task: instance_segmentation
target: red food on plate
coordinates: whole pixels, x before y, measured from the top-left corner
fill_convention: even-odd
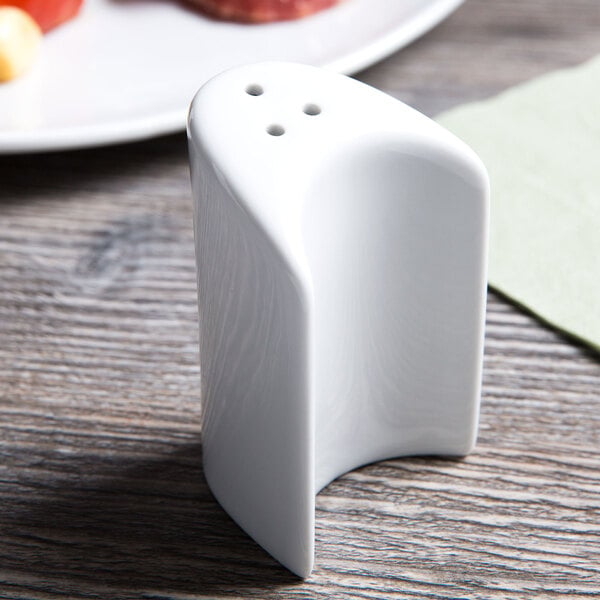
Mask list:
[[[0,6],[12,6],[20,8],[26,12],[37,22],[44,33],[76,15],[83,1],[84,0],[0,0]]]
[[[188,2],[197,6],[209,14],[218,18],[226,20],[260,23],[296,19],[319,11],[337,4],[340,0],[188,0]]]

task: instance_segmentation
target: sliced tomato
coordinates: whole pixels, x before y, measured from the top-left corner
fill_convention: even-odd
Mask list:
[[[19,8],[30,14],[44,32],[51,29],[75,16],[78,12],[83,0],[0,0],[0,6],[14,6]]]

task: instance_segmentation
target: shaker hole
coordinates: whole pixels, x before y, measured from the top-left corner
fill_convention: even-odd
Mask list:
[[[251,84],[246,88],[246,92],[248,95],[255,96],[259,96],[263,94],[264,93],[264,89],[258,84]]]
[[[304,106],[303,111],[306,115],[313,116],[319,115],[321,113],[321,109],[318,105],[313,103],[309,103]]]
[[[280,136],[284,134],[285,133],[285,129],[280,125],[276,124],[273,124],[268,127],[267,128],[267,133],[272,136]]]

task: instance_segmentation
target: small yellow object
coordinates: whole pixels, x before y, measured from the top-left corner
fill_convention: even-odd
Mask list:
[[[0,82],[8,81],[20,75],[27,70],[34,61],[39,49],[42,36],[41,29],[28,13],[16,7],[0,7]]]

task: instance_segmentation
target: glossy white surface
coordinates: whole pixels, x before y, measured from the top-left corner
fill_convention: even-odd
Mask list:
[[[205,475],[214,494],[239,525],[286,567],[305,578],[313,566],[314,494],[338,475],[370,461],[410,454],[464,455],[472,448],[476,436],[482,363],[489,182],[483,165],[469,148],[434,122],[392,98],[352,79],[313,67],[281,63],[263,63],[230,70],[204,85],[192,104],[188,128],[194,204],[199,293]],[[246,92],[259,87],[263,93],[254,97]]]
[[[218,73],[232,66],[259,60],[287,60],[322,66],[348,73],[367,66],[411,41],[432,27],[458,6],[463,0],[347,0],[334,8],[302,20],[266,25],[244,25],[214,21],[186,8],[176,1],[136,0],[86,0],[79,17],[49,33],[44,40],[41,59],[27,76],[0,86],[0,153],[25,152],[83,147],[140,139],[183,129],[189,101],[199,86]]]

